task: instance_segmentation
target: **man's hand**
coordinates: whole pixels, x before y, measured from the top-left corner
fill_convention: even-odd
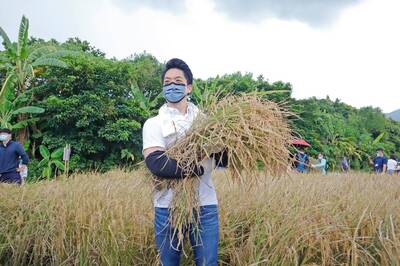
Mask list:
[[[26,171],[27,167],[26,165],[20,165],[19,168],[16,169],[17,172],[22,172]]]
[[[372,160],[371,156],[367,155],[369,156],[367,157],[369,162],[369,164],[373,166],[374,164],[373,160]]]
[[[200,166],[202,166],[204,170],[204,173],[211,173],[216,166],[215,164],[215,160],[211,160],[207,158],[205,159],[200,162]]]

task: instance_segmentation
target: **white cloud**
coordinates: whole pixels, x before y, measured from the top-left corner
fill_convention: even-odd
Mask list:
[[[222,13],[218,12],[214,3],[210,0],[186,0],[185,13],[180,6],[177,10],[162,8],[155,9],[150,5],[123,9],[110,0],[66,1],[44,1],[32,0],[27,4],[20,0],[8,4],[10,7],[6,14],[0,11],[0,24],[8,31],[13,31],[15,36],[21,14],[25,13],[30,18],[32,35],[43,38],[55,38],[62,41],[69,37],[78,36],[89,41],[95,46],[106,52],[109,57],[124,58],[134,53],[146,50],[162,61],[175,57],[179,57],[187,61],[196,76],[204,78],[236,71],[252,72],[256,75],[262,74],[272,81],[281,80],[292,83],[294,88],[294,96],[303,98],[312,96],[323,97],[329,95],[333,98],[337,97],[348,103],[358,107],[366,105],[380,106],[386,113],[400,107],[400,82],[397,77],[400,66],[400,39],[397,32],[400,19],[396,13],[400,6],[398,0],[368,0],[344,10],[329,28],[313,28],[302,22],[273,19],[266,19],[256,24],[250,24],[232,20]]]
[[[276,18],[301,21],[317,27],[324,26],[331,23],[341,11],[345,7],[359,3],[362,0],[249,0],[245,1],[239,0],[215,0],[219,11],[226,13],[233,19],[254,22],[267,18]]]

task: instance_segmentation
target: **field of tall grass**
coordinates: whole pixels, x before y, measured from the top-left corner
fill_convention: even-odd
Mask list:
[[[400,265],[400,176],[378,176],[359,173],[348,174],[331,174],[327,176],[311,175],[295,175],[286,178],[270,179],[262,185],[245,189],[230,182],[223,172],[219,172],[214,179],[218,191],[220,211],[220,241],[219,260],[221,265],[337,265],[341,264],[360,265]],[[8,185],[0,185],[0,265],[157,265],[157,254],[153,239],[151,187],[142,171],[128,172],[117,170],[102,174],[80,174],[66,180],[46,181],[17,187]],[[191,254],[189,245],[185,247],[187,257],[183,257],[182,265],[191,265]]]

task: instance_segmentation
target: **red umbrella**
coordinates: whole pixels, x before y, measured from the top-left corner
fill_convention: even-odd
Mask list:
[[[292,141],[292,145],[296,145],[308,147],[312,147],[311,146],[309,143],[302,139],[295,139]]]

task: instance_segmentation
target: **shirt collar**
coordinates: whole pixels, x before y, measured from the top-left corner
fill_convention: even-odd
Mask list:
[[[166,115],[170,117],[175,117],[180,116],[187,117],[197,113],[197,108],[193,103],[189,102],[188,101],[187,109],[185,114],[182,114],[178,109],[171,107],[168,106],[166,102],[160,109],[159,112],[160,115]]]
[[[2,142],[0,146],[5,148],[11,145],[11,144],[15,141],[12,140],[8,141],[8,142],[5,146],[4,143]]]

